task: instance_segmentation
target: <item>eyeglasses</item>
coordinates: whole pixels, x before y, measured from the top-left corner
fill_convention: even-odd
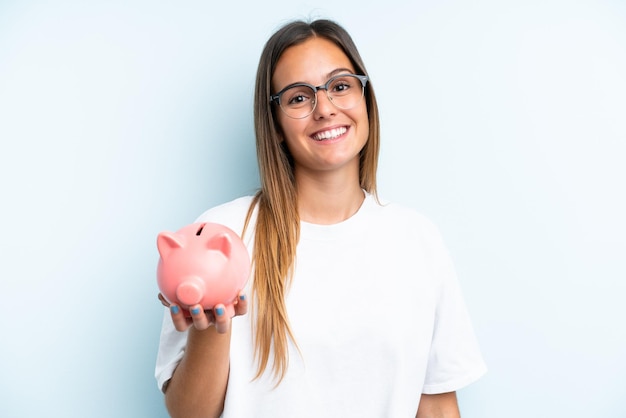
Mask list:
[[[317,102],[317,92],[324,89],[330,102],[335,106],[340,109],[346,110],[354,107],[362,100],[368,77],[364,75],[346,74],[340,74],[329,79],[325,84],[316,87],[306,83],[295,83],[288,86],[283,89],[276,94],[270,96],[270,101],[278,104],[282,110],[289,118],[300,119],[307,117],[315,110]]]

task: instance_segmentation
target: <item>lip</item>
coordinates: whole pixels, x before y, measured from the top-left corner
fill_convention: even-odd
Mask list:
[[[350,129],[350,125],[336,125],[327,127],[326,127],[315,132],[309,136],[313,140],[317,142],[321,142],[325,143],[337,141],[343,137],[348,133]]]

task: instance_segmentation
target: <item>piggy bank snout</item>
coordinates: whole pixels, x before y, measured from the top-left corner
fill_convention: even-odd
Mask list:
[[[205,290],[204,282],[198,277],[192,276],[193,277],[188,277],[179,284],[176,289],[176,297],[182,304],[190,306],[200,303],[200,302],[204,296]]]

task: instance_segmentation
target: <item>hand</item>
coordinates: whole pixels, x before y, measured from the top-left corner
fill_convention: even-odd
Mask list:
[[[230,328],[232,318],[228,315],[226,307],[222,304],[218,304],[212,310],[203,310],[202,305],[194,305],[189,308],[190,317],[186,315],[182,308],[176,304],[170,304],[160,292],[158,297],[162,304],[169,308],[173,323],[176,329],[181,332],[187,330],[190,326],[194,326],[198,330],[204,330],[214,325],[218,333],[227,333]],[[242,292],[238,296],[234,304],[234,316],[243,315],[247,313],[247,306],[248,304],[246,295]]]

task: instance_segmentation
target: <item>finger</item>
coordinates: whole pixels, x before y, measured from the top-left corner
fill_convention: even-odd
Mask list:
[[[223,334],[228,332],[230,328],[231,318],[227,314],[225,306],[221,304],[215,306],[213,311],[215,316],[215,323],[216,329],[218,333]]]
[[[208,328],[211,324],[207,315],[204,310],[202,306],[198,304],[191,307],[190,310],[193,323],[194,327],[199,330],[204,330]]]
[[[158,295],[158,299],[159,299],[163,306],[168,307],[170,306],[170,304],[160,292]]]
[[[235,315],[243,315],[247,313],[248,308],[248,304],[247,295],[244,293],[240,293],[237,299],[237,301],[235,305]]]
[[[174,304],[169,307],[171,316],[174,326],[176,330],[181,332],[187,330],[191,323],[185,316],[183,310],[179,306]]]

